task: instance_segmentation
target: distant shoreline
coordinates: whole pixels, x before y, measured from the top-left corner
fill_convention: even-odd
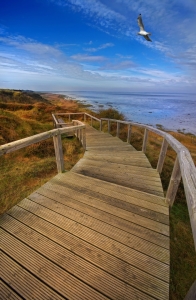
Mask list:
[[[121,109],[121,104],[110,101],[101,102],[97,99],[91,100],[90,98],[86,98],[83,96],[76,97],[78,96],[65,91],[66,92],[55,92],[50,94],[55,94],[64,96],[64,99],[76,101],[76,102],[80,103],[94,112],[98,112],[101,109],[106,109],[110,107],[114,108],[123,113],[128,121],[131,121],[135,123],[144,124],[151,126],[155,128],[161,128],[166,131],[180,132],[185,134],[189,133],[196,136],[196,118],[191,117],[189,113],[183,115],[167,116],[167,113],[164,114],[164,109],[160,119],[157,115],[157,107],[150,108],[146,108],[145,106],[143,110],[134,106],[133,105],[135,114],[131,115],[132,118],[128,118],[126,114]],[[131,110],[131,105],[129,111]]]

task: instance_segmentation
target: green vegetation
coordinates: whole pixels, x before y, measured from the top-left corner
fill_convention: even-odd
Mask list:
[[[62,95],[57,95],[45,94],[39,95],[30,91],[0,90],[0,145],[25,137],[52,129],[53,125],[51,113],[56,112],[66,112],[87,111],[85,107],[79,107],[78,103],[70,99],[65,101]],[[56,165],[54,152],[53,141],[49,139],[26,148],[0,157],[1,172],[0,175],[0,213],[2,213],[22,199],[56,174]],[[192,235],[183,184],[181,182],[175,202],[170,212],[171,244],[170,242],[171,256],[171,263],[170,296],[171,300],[183,299],[191,285],[196,278],[196,256],[194,248]],[[70,170],[73,165],[83,156],[83,150],[80,144],[76,138],[69,138],[63,137],[64,158],[66,170]],[[162,142],[162,138],[151,132],[149,136],[146,154],[153,167],[156,167]],[[175,152],[169,146],[163,170],[161,175],[164,191],[166,192],[176,156]],[[188,148],[196,164],[196,137],[190,134],[185,134],[182,132],[170,132],[173,136]],[[144,130],[138,127],[132,127],[131,143],[137,150],[141,150],[142,146]],[[110,108],[106,110],[102,110],[97,114],[88,110],[88,112],[97,117],[125,120],[125,116],[114,109]],[[120,138],[126,142],[127,137],[127,125],[120,125]],[[116,123],[111,123],[111,134],[116,135]],[[107,131],[108,122],[103,122],[103,130]],[[93,126],[99,128],[99,123],[93,120]],[[157,127],[164,130],[159,123]]]

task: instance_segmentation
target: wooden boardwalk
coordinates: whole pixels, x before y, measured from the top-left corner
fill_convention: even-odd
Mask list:
[[[144,154],[118,139],[87,126],[87,150],[84,156],[73,168],[70,172],[59,174],[17,205],[0,217],[0,299],[135,299],[169,299],[169,209],[163,198],[163,191],[158,173],[152,169]]]

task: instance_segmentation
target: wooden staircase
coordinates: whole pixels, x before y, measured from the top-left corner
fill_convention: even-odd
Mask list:
[[[169,299],[169,209],[163,198],[163,191],[159,175],[156,170],[152,169],[145,155],[121,140],[87,126],[86,131],[86,141],[87,149],[82,159],[74,166],[70,172],[59,174],[17,205],[10,210],[0,218],[0,231],[1,255],[0,262],[1,276],[0,293],[6,300],[7,294],[14,299],[141,299]]]

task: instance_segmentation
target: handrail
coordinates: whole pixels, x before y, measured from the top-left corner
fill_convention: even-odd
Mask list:
[[[143,141],[142,150],[145,154],[148,138],[149,131],[155,133],[163,138],[162,146],[160,152],[156,170],[161,174],[168,146],[170,145],[177,155],[173,170],[171,176],[168,189],[166,195],[166,200],[171,207],[174,202],[180,181],[181,177],[184,185],[185,194],[189,213],[193,236],[194,240],[195,248],[196,250],[196,169],[194,163],[190,154],[189,150],[178,141],[174,137],[169,134],[151,126],[139,123],[106,118],[99,119],[87,113],[83,112],[84,113],[75,113],[55,114],[54,119],[55,121],[57,115],[65,115],[69,116],[69,120],[71,119],[71,115],[79,114],[83,115],[85,122],[87,117],[91,117],[91,127],[92,125],[92,119],[99,121],[100,125],[100,130],[102,130],[103,122],[107,122],[108,126],[108,132],[110,133],[111,122],[117,122],[117,131],[116,135],[119,137],[120,128],[120,124],[128,125],[127,138],[127,142],[130,143],[131,137],[132,126],[136,126],[144,129],[144,137]]]
[[[85,124],[81,122],[77,121],[78,125],[73,126],[54,129],[49,131],[38,134],[25,138],[12,142],[0,146],[0,156],[9,153],[13,152],[31,145],[45,140],[49,138],[53,137],[55,152],[57,167],[58,172],[63,172],[64,170],[63,150],[62,145],[61,136],[62,134],[71,132],[75,131],[79,131],[82,133],[78,136],[85,150],[86,148],[85,128]]]
[[[76,132],[76,135],[82,143],[84,148],[86,148],[85,124],[77,120],[72,120],[72,126],[59,128],[59,126],[67,124],[61,121],[59,123],[57,116],[68,116],[71,122],[71,115],[83,115],[85,122],[87,117],[90,117],[92,126],[94,120],[99,122],[100,126],[100,130],[102,130],[103,121],[108,122],[108,132],[110,132],[110,128],[111,122],[117,122],[117,135],[119,138],[120,128],[120,123],[128,126],[127,135],[127,142],[130,143],[131,138],[132,126],[140,127],[144,129],[144,136],[142,150],[145,154],[148,138],[149,131],[155,133],[163,138],[162,146],[161,148],[157,165],[157,172],[161,173],[163,166],[168,146],[169,144],[177,154],[176,160],[174,166],[169,185],[166,196],[166,200],[171,207],[173,205],[176,194],[181,178],[182,177],[189,214],[195,247],[196,250],[196,169],[189,150],[173,137],[169,134],[151,126],[133,122],[117,120],[115,119],[103,118],[99,119],[85,112],[80,112],[78,113],[57,113],[52,115],[56,129],[55,129],[29,137],[13,142],[0,146],[0,156],[17,150],[33,144],[47,139],[53,137],[58,172],[64,172],[63,157],[63,153],[61,140],[61,136],[63,133]],[[195,299],[196,282],[194,283],[185,299]]]
[[[68,116],[69,120],[70,123],[71,119],[71,115],[83,115],[84,119],[85,123],[86,122],[86,118],[89,117],[91,118],[91,126],[93,126],[93,120],[98,121],[101,125],[101,120],[96,117],[84,112],[80,112],[76,113],[58,113],[52,114],[53,119],[55,124],[56,124],[56,127],[58,127],[58,125],[63,125],[59,122],[58,121],[58,117],[56,116],[66,116],[64,117]],[[64,124],[66,124],[65,122]]]
[[[169,185],[166,196],[166,200],[171,207],[173,205],[174,201],[181,178],[182,177],[185,193],[190,219],[194,241],[195,247],[196,250],[196,169],[194,163],[190,154],[189,150],[178,141],[174,137],[167,133],[160,130],[144,124],[137,123],[105,118],[101,118],[101,129],[102,127],[102,122],[105,121],[109,123],[114,122],[118,124],[124,124],[128,125],[128,141],[130,141],[130,134],[131,126],[137,126],[145,129],[145,132],[143,142],[142,150],[145,154],[148,136],[148,132],[153,132],[164,138],[163,139],[162,147],[161,149],[157,166],[157,172],[161,173],[168,145],[170,145],[177,154],[177,155]],[[111,130],[108,128],[108,132]],[[119,126],[117,128],[119,131]]]

